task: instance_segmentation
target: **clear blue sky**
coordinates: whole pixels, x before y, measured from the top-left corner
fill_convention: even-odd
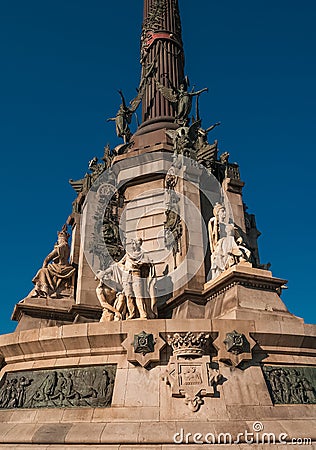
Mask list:
[[[132,98],[139,81],[139,40],[142,18],[142,0],[113,2],[101,0],[56,0],[52,2],[15,0],[1,4],[0,31],[1,66],[0,77],[0,126],[2,205],[1,236],[1,308],[0,333],[11,332],[16,324],[9,319],[14,305],[30,291],[32,278],[56,240],[56,233],[71,212],[71,204],[76,194],[68,184],[68,178],[81,178],[87,170],[87,162],[95,155],[101,157],[105,143],[118,144],[113,123],[105,123],[105,118],[114,116],[120,101],[116,89],[122,88],[128,98]],[[232,161],[240,163],[242,177],[245,182],[244,197],[250,211],[256,213],[258,228],[263,232],[259,242],[262,262],[271,262],[274,276],[289,279],[289,289],[282,296],[290,311],[310,322],[315,322],[315,298],[314,273],[316,248],[314,232],[316,220],[315,207],[315,179],[316,59],[316,4],[314,0],[217,1],[209,0],[180,0],[186,58],[186,71],[196,88],[208,86],[211,92],[201,97],[201,111],[205,127],[219,120],[223,124],[210,136],[219,140],[221,150],[230,152]]]

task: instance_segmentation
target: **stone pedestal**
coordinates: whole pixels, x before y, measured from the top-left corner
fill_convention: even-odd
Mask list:
[[[71,309],[74,304],[74,299],[66,300],[53,299],[31,298],[26,298],[15,306],[12,316],[12,320],[18,321],[17,330],[18,331],[54,326],[59,326],[73,322],[73,317],[71,313]]]
[[[292,315],[287,309],[280,297],[282,290],[286,283],[286,280],[273,277],[271,272],[266,270],[256,269],[243,264],[239,264],[230,268],[214,279],[205,284],[203,290],[192,290],[186,289],[180,294],[170,299],[161,308],[161,313],[168,317],[180,318],[184,319],[189,318],[208,318],[247,319],[252,318],[252,315],[260,313],[262,316],[273,317],[283,317],[289,320],[301,321],[302,320]]]
[[[53,299],[49,298],[45,299],[33,298],[26,298],[21,302],[16,304],[12,316],[12,320],[18,321],[16,331],[28,330],[77,323],[99,321],[102,313],[100,305],[93,306],[89,305],[76,304],[74,299],[64,300],[66,299]]]
[[[285,280],[273,277],[271,272],[266,270],[257,269],[241,264],[232,267],[213,280],[205,284],[204,289],[204,295],[207,302],[205,310],[205,317],[212,318],[225,318],[248,319],[255,312],[280,314],[289,317],[294,317],[288,311],[280,297],[281,292],[287,281]]]
[[[265,375],[267,370],[282,368],[288,373],[302,373],[303,368],[315,366],[315,328],[298,320],[289,324],[282,321],[274,321],[253,312],[252,320],[221,319],[171,320],[157,320],[68,325],[17,332],[0,337],[0,346],[5,365],[0,372],[1,394],[6,381],[19,383],[23,374],[28,384],[24,388],[24,401],[29,402],[33,397],[33,408],[21,406],[0,408],[0,436],[1,448],[127,449],[174,449],[188,440],[191,449],[200,448],[193,440],[215,439],[216,444],[223,443],[225,433],[230,448],[243,449],[273,448],[268,445],[261,446],[263,433],[269,433],[272,440],[275,434],[278,449],[285,449],[292,439],[309,438],[315,441],[315,404],[308,403],[277,404]],[[202,352],[182,360],[170,343],[170,336],[182,335],[182,343],[191,337],[189,336],[207,335],[208,345]],[[102,369],[106,369],[111,382],[105,382],[108,391],[107,406],[100,407],[86,406],[101,401],[102,384],[94,378],[92,391],[85,390],[85,399],[81,396],[83,387],[78,385],[79,375],[89,377],[92,372],[102,378]],[[36,380],[46,380],[53,371],[58,379],[71,376],[73,382],[69,392],[54,384],[54,389],[48,390]],[[250,346],[234,353],[227,343],[227,336],[235,332],[245,337]],[[147,336],[152,335],[153,347],[136,354],[135,336],[142,336],[141,344],[145,346],[143,330]],[[190,407],[186,392],[197,391],[201,402],[195,412]],[[178,361],[183,378],[177,379],[178,389],[169,385],[177,374],[171,370]],[[245,432],[254,433],[257,426],[258,444],[245,444]],[[43,392],[47,395],[47,407],[40,398]],[[199,391],[199,382],[204,388]],[[195,433],[203,434],[200,438]]]

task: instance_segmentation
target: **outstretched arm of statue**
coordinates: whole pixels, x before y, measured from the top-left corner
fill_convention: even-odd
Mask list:
[[[126,110],[128,109],[126,105],[125,97],[124,96],[122,90],[118,90],[118,92],[122,100],[122,104],[125,111]]]
[[[218,122],[214,124],[205,130],[206,134],[213,130],[213,129],[221,124],[221,122]]]
[[[106,121],[108,122],[113,121],[117,120],[115,119],[117,118],[108,118]]]
[[[204,92],[208,92],[208,88],[202,88],[204,89],[194,92],[192,92],[191,95],[195,95],[193,96],[199,95]]]

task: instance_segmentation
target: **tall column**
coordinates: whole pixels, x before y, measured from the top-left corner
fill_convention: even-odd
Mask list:
[[[181,23],[179,9],[178,0],[144,0],[144,19],[141,40],[141,58],[143,77],[153,66],[153,76],[148,77],[145,93],[142,102],[142,124],[140,128],[148,127],[151,124],[159,122],[171,123],[174,122],[175,112],[171,104],[161,93],[157,88],[155,80],[169,88],[173,86],[178,88],[184,77],[184,56],[182,39]]]

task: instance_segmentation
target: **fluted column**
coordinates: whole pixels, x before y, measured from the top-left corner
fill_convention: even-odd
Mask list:
[[[143,77],[151,69],[153,76],[148,77],[144,96],[142,102],[142,119],[143,123],[141,127],[157,122],[174,122],[175,112],[171,104],[161,93],[157,88],[155,79],[168,88],[172,86],[178,87],[184,78],[184,56],[182,40],[181,23],[179,9],[178,0],[144,0],[144,19],[141,40],[141,58]]]

